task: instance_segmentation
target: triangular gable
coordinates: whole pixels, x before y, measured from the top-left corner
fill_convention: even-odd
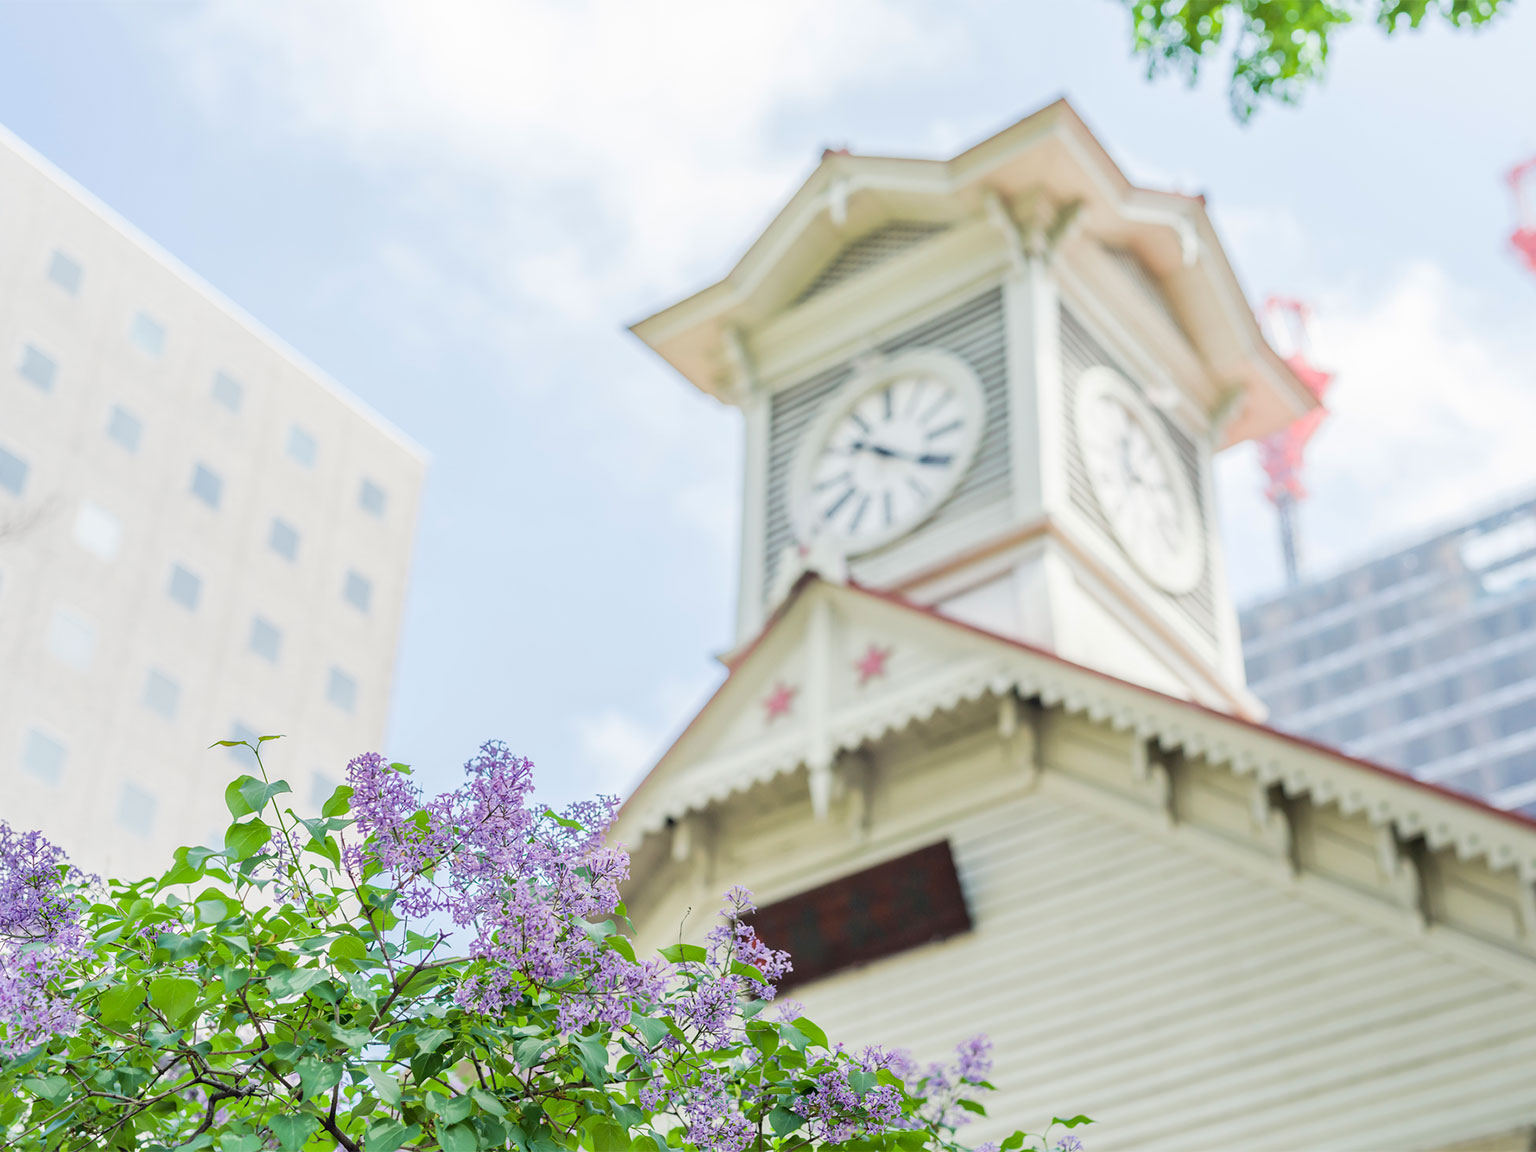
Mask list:
[[[1035,700],[1193,757],[1321,804],[1336,803],[1345,815],[1363,814],[1374,826],[1393,825],[1405,839],[1422,835],[1431,849],[1451,847],[1459,857],[1484,859],[1494,869],[1516,868],[1523,882],[1536,881],[1536,822],[1279,732],[1079,666],[1044,650],[964,624],[889,594],[804,576],[753,643],[731,656],[731,674],[625,803],[615,831],[633,845],[680,818],[785,773],[807,769],[814,807],[824,811],[835,757],[897,730],[990,695]]]

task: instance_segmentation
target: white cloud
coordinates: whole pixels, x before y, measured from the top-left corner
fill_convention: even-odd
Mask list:
[[[1452,280],[1436,264],[1416,263],[1403,267],[1387,291],[1368,301],[1329,296],[1316,301],[1312,330],[1315,363],[1336,373],[1328,404],[1332,414],[1309,448],[1305,478],[1310,495],[1302,510],[1303,539],[1309,571],[1318,574],[1463,517],[1490,500],[1536,485],[1536,452],[1532,451],[1530,429],[1536,426],[1536,339],[1514,347],[1479,327],[1480,293]],[[1227,454],[1220,466],[1225,530],[1239,599],[1274,588],[1281,577],[1272,511],[1260,495],[1261,475],[1251,450]]]
[[[510,216],[534,211],[547,217],[546,242],[566,253],[580,251],[589,277],[622,282],[672,279],[733,250],[816,158],[803,148],[774,143],[774,121],[787,112],[827,101],[850,86],[943,65],[956,45],[940,19],[924,22],[895,0],[850,0],[834,5],[798,0],[762,5],[686,0],[650,3],[627,0],[448,0],[323,4],[284,0],[258,5],[208,5],[177,26],[173,53],[211,116],[232,117],[253,92],[284,107],[282,128],[332,140],[368,165],[411,169],[412,195],[436,195],[449,213],[459,189],[453,170],[493,180]],[[543,250],[507,250],[502,261],[521,279],[547,283],[552,263]],[[584,295],[567,284],[554,284],[561,307],[581,307]],[[446,166],[435,183],[427,173]]]

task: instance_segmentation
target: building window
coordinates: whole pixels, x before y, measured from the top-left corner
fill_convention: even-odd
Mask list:
[[[164,353],[165,329],[161,324],[143,312],[135,313],[130,329],[130,336],[133,343],[148,355],[158,357]]]
[[[281,644],[281,632],[277,627],[263,617],[257,616],[253,618],[249,644],[250,650],[265,659],[274,663],[278,661]]]
[[[238,721],[233,723],[230,740],[247,743],[253,747],[259,746],[259,733],[250,727]],[[250,749],[238,745],[227,748],[231,757],[244,763],[244,757],[251,754]]]
[[[48,279],[71,295],[78,294],[82,279],[82,268],[80,264],[59,250],[55,250],[52,255],[48,271]]]
[[[354,678],[337,668],[330,668],[327,690],[327,700],[348,713],[355,711],[357,695],[357,683]]]
[[[145,707],[167,719],[174,719],[179,705],[180,688],[178,683],[167,675],[157,669],[150,669],[146,678],[143,700]]]
[[[222,491],[222,480],[218,475],[204,465],[200,463],[195,466],[191,487],[192,493],[211,508],[218,509]]]
[[[107,426],[107,435],[129,452],[137,452],[141,440],[143,427],[138,418],[122,407],[114,405],[110,411]]]
[[[47,646],[51,655],[62,663],[78,671],[86,671],[94,659],[96,640],[95,628],[88,620],[64,608],[56,608],[50,622],[47,638]]]
[[[370,612],[372,591],[372,586],[370,581],[354,570],[349,570],[346,575],[344,587],[344,597],[346,601],[364,613]]]
[[[61,778],[66,758],[66,749],[62,743],[34,726],[28,730],[24,738],[21,760],[21,766],[27,773],[49,784],[57,784]]]
[[[386,492],[372,480],[364,479],[361,484],[359,495],[359,506],[366,512],[378,518],[382,518],[384,514],[386,505]]]
[[[241,382],[224,372],[220,371],[213,376],[212,395],[215,402],[232,412],[238,412],[242,406],[243,396],[243,386]]]
[[[273,519],[269,536],[269,548],[290,562],[295,561],[299,542],[299,534],[293,526],[278,517]]]
[[[117,518],[107,511],[94,503],[83,501],[78,508],[74,528],[74,539],[80,547],[103,560],[111,561],[116,558],[121,543],[121,526]]]
[[[196,610],[200,599],[201,585],[200,578],[179,564],[174,564],[172,568],[168,588],[168,594],[171,599],[189,610]]]
[[[142,837],[146,837],[152,829],[157,807],[157,800],[152,794],[131,783],[124,783],[121,789],[117,807],[116,818],[118,825]]]
[[[0,447],[0,487],[17,496],[23,495],[29,466],[19,457]]]
[[[317,455],[317,442],[311,434],[297,425],[292,425],[289,431],[286,450],[288,457],[306,468],[315,466]]]
[[[18,374],[44,392],[53,391],[56,375],[56,362],[35,346],[29,344],[24,346],[18,368]]]

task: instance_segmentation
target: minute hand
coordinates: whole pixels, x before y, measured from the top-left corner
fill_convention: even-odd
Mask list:
[[[852,451],[866,450],[881,457],[909,461],[920,465],[935,466],[949,465],[953,458],[951,453],[930,453],[918,454],[908,453],[882,445],[860,441],[855,441],[850,447]]]

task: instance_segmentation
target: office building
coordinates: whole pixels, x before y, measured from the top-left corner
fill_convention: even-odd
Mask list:
[[[0,817],[17,827],[41,827],[91,868],[127,872],[160,866],[170,847],[218,839],[229,819],[221,795],[230,775],[253,768],[249,752],[207,748],[215,740],[283,732],[271,756],[303,806],[336,784],[350,755],[379,746],[384,736],[424,459],[411,442],[14,138],[0,134]]]
[[[1269,705],[1274,726],[1412,774],[1417,778],[1482,797],[1498,807],[1536,814],[1536,499],[1525,498],[1254,606],[1240,614],[1249,685]]]

